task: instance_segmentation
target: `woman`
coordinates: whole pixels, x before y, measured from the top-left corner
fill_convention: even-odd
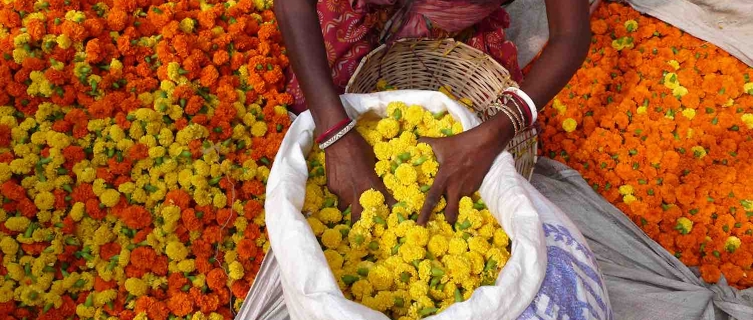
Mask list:
[[[339,97],[360,59],[381,42],[389,42],[399,38],[454,37],[486,51],[511,72],[514,79],[520,81],[522,76],[517,65],[515,47],[504,39],[503,28],[509,20],[501,7],[503,0],[352,0],[276,0],[275,10],[297,81],[315,122],[318,136],[338,126],[347,116]],[[423,140],[432,146],[441,165],[418,219],[419,224],[425,224],[442,195],[447,198],[445,213],[448,221],[453,224],[457,217],[459,199],[477,190],[495,158],[513,137],[516,117],[524,118],[523,114],[500,113],[476,128],[452,137]],[[589,0],[545,0],[549,25],[549,42],[520,86],[534,106],[542,107],[565,85],[585,59],[590,41]],[[375,158],[370,147],[358,133],[351,131],[325,149],[328,188],[339,197],[341,210],[352,204],[354,222],[360,215],[359,194],[373,187],[388,195],[381,180],[374,172]],[[294,79],[291,88],[295,96],[297,86]],[[520,110],[509,105],[507,110]]]

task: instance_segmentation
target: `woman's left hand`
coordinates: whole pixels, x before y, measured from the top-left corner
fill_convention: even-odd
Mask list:
[[[473,129],[454,136],[443,138],[422,138],[419,142],[427,143],[432,147],[440,166],[432,186],[428,192],[417,222],[421,225],[425,225],[443,194],[447,203],[445,210],[445,218],[448,223],[453,224],[457,221],[459,202],[461,197],[469,195],[477,191],[496,157],[502,152],[514,135],[514,131],[510,119],[501,114],[489,121]]]

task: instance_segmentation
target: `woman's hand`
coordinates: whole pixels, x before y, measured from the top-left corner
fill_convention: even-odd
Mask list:
[[[483,124],[469,131],[454,136],[443,138],[423,138],[419,141],[431,145],[439,163],[440,167],[433,184],[427,194],[425,202],[418,219],[418,225],[425,225],[441,197],[444,194],[447,204],[444,210],[447,223],[454,224],[457,220],[460,197],[470,195],[478,190],[494,160],[504,149],[514,135],[514,130],[509,118],[501,113]]]
[[[375,173],[375,158],[372,148],[358,132],[350,132],[325,150],[327,184],[330,191],[338,196],[338,206],[340,210],[344,210],[351,204],[351,223],[356,222],[360,217],[362,210],[359,200],[361,194],[365,191],[372,188],[383,193],[389,205],[394,202],[385,187],[381,179]]]
[[[332,127],[347,117],[332,79],[324,42],[316,10],[316,0],[285,0],[276,2],[274,8],[284,40],[288,50],[290,60],[317,128],[315,136]],[[343,211],[348,205],[352,205],[351,221],[355,222],[360,216],[362,210],[359,203],[360,194],[370,188],[381,191],[390,202],[390,197],[374,170],[375,158],[372,149],[358,133],[350,132],[325,150],[326,171],[329,190],[339,197],[338,205]]]

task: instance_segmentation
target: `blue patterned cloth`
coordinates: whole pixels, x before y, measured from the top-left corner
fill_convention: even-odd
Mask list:
[[[546,237],[548,263],[545,277],[540,289],[534,300],[519,318],[523,320],[534,319],[567,319],[574,320],[597,319],[612,320],[613,316],[606,291],[605,285],[598,269],[596,258],[577,229],[571,229],[562,224],[547,223],[548,218],[554,218],[549,215],[542,215],[544,233]]]

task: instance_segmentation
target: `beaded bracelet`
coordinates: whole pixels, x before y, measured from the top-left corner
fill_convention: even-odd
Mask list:
[[[344,128],[347,124],[352,121],[350,118],[346,118],[339,122],[329,129],[317,137],[315,141],[316,143],[320,144],[329,136],[333,133]]]
[[[331,137],[325,141],[319,144],[319,147],[322,151],[336,142],[344,136],[356,126],[356,122],[357,121],[348,119],[350,121],[346,126],[336,133]]]

